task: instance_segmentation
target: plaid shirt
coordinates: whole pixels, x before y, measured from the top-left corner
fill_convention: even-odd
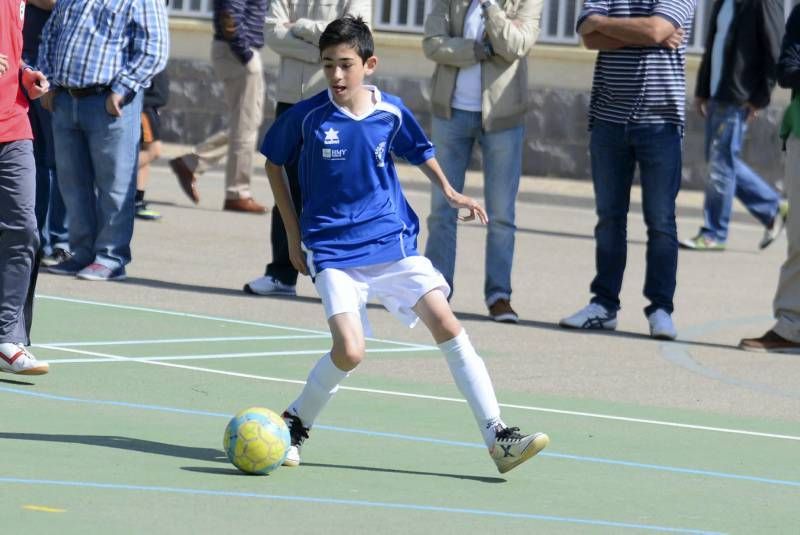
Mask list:
[[[37,67],[46,75],[52,84],[63,87],[82,88],[98,85],[108,85],[115,93],[127,97],[149,86],[153,76],[165,68],[169,53],[169,34],[164,0],[58,0],[43,32]]]

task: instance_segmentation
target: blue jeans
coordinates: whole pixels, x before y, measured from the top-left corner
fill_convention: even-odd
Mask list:
[[[748,113],[746,108],[711,100],[708,107],[706,125],[706,154],[709,165],[709,176],[705,191],[704,215],[705,219],[701,234],[720,242],[726,242],[734,195],[742,202],[751,214],[765,226],[771,225],[778,211],[780,198],[777,192],[740,159],[740,155],[747,127],[746,118]]]
[[[58,188],[54,149],[54,141],[52,131],[52,113],[43,108],[39,100],[30,101],[29,116],[34,136],[34,156],[36,164],[36,215],[41,241],[41,248],[44,254],[51,254],[54,248],[68,249],[68,233],[66,223],[66,212],[61,194]]]
[[[67,211],[70,248],[76,261],[82,264],[99,263],[111,269],[124,266],[131,261],[130,242],[133,234],[135,182],[138,155],[142,101],[141,92],[123,107],[121,117],[113,117],[105,109],[106,94],[75,98],[64,92],[59,92],[55,99],[53,119],[56,158],[58,162],[59,185]]]
[[[515,237],[515,203],[520,181],[524,130],[522,126],[489,133],[481,128],[481,112],[471,112],[453,109],[451,120],[433,117],[432,130],[432,140],[436,147],[436,157],[446,176],[455,190],[463,192],[466,172],[470,159],[473,145],[477,141],[482,148],[484,180],[484,196],[489,220],[485,254],[485,276],[484,295],[488,305],[501,298],[511,299],[511,270],[513,261]],[[450,207],[439,188],[433,187],[431,213],[428,219],[429,236],[426,244],[425,255],[444,276],[449,285],[453,288],[456,251],[457,210]]]
[[[645,296],[651,303],[645,309],[646,316],[660,308],[672,314],[676,280],[678,248],[675,214],[675,202],[681,183],[682,149],[682,127],[672,124],[619,124],[597,120],[592,128],[590,140],[591,164],[598,222],[595,228],[597,274],[591,284],[592,301],[615,313],[620,307],[619,294],[621,289],[627,254],[627,217],[629,209],[630,193],[636,164],[640,171],[644,218],[647,229]]]

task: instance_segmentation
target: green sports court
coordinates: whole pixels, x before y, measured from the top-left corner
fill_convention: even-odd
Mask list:
[[[525,180],[519,203],[514,303],[523,320],[517,326],[488,322],[481,297],[484,230],[473,223],[461,226],[454,307],[490,369],[507,424],[550,434],[551,445],[535,458],[503,476],[497,473],[441,356],[422,327],[409,331],[377,306],[368,310],[376,338],[368,340],[366,361],[345,382],[310,434],[300,468],[282,468],[267,476],[245,476],[228,463],[221,446],[223,431],[232,414],[252,405],[281,411],[296,394],[309,369],[330,344],[321,307],[310,281],[302,280],[296,298],[256,298],[241,293],[241,284],[259,274],[267,260],[267,218],[221,212],[222,175],[212,172],[200,207],[189,206],[164,167],[156,168],[149,197],[164,217],[161,222],[137,224],[128,282],[93,283],[45,274],[40,275],[32,352],[52,365],[48,376],[0,376],[0,497],[1,532],[6,533],[673,533],[797,533],[800,511],[800,356],[747,354],[734,348],[740,337],[760,334],[770,326],[770,305],[786,240],[759,254],[756,248],[760,228],[738,213],[729,250],[720,256],[681,254],[676,313],[679,341],[661,343],[648,338],[641,309],[645,237],[640,212],[631,211],[629,260],[617,333],[573,333],[556,327],[557,319],[585,304],[594,263],[590,186],[564,188],[555,181]],[[399,169],[411,203],[423,219],[428,205],[427,189],[414,169]],[[696,229],[700,204],[695,194],[680,196],[679,232]],[[255,186],[267,188],[262,175]]]

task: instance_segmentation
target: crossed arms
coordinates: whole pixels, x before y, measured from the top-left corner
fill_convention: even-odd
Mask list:
[[[678,48],[683,41],[684,31],[665,18],[657,15],[645,17],[633,17],[629,18],[609,17],[598,14],[591,14],[580,23],[578,30],[587,49],[596,50],[612,50],[630,46],[660,46],[672,49]]]

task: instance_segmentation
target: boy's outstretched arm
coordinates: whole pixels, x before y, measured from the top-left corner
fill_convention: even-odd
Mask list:
[[[485,224],[488,223],[488,217],[484,209],[477,201],[454,190],[445,176],[438,162],[435,158],[430,158],[418,166],[423,173],[427,176],[430,181],[441,189],[450,206],[454,208],[467,208],[471,213],[467,216],[458,216],[461,221],[471,221],[477,216],[480,221]]]
[[[306,258],[301,246],[301,236],[298,218],[292,201],[290,192],[283,173],[283,168],[267,160],[265,166],[273,196],[283,221],[287,236],[290,260],[294,268],[304,275],[308,275],[306,263]]]

